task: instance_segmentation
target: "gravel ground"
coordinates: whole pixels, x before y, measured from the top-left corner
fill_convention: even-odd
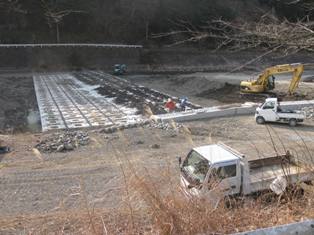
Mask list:
[[[13,152],[0,157],[0,207],[1,215],[0,220],[12,216],[44,213],[70,209],[78,209],[82,207],[81,190],[85,192],[90,207],[111,209],[119,207],[123,204],[125,192],[123,173],[129,176],[133,170],[140,174],[148,170],[152,177],[158,177],[160,173],[166,170],[170,171],[175,181],[179,181],[179,174],[176,157],[185,155],[191,147],[222,141],[242,152],[249,158],[268,157],[283,152],[287,149],[301,157],[314,149],[314,122],[310,120],[294,129],[286,125],[257,125],[252,117],[242,117],[226,118],[197,122],[186,123],[184,128],[166,130],[150,126],[134,128],[110,134],[101,133],[97,130],[89,131],[90,144],[66,153],[39,153],[32,148],[49,134],[26,134],[7,136],[5,143],[13,148]],[[164,188],[165,192],[170,188]]]

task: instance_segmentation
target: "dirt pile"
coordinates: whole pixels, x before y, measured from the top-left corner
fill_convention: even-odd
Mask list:
[[[239,88],[240,80],[233,79],[230,74],[218,73],[194,73],[190,74],[175,74],[171,75],[169,74],[132,76],[128,76],[129,80],[148,87],[170,94],[180,97],[185,96],[192,102],[204,106],[211,106],[220,105],[226,103],[243,102],[243,100],[240,96]],[[245,78],[245,75],[241,74],[236,74],[240,77],[239,79]]]
[[[242,101],[239,90],[239,86],[231,84],[226,82],[222,87],[216,88],[211,88],[200,93],[195,96],[197,96],[210,99],[218,99],[222,102],[227,103],[233,103],[241,100]]]
[[[36,130],[31,130],[28,120],[29,115],[32,113],[38,113],[38,109],[36,97],[32,77],[24,77],[4,76],[0,75],[0,133],[30,131],[37,131],[41,130],[40,121],[37,124]]]
[[[62,152],[71,151],[81,146],[83,146],[88,145],[90,141],[89,136],[87,132],[77,131],[71,131],[73,132],[68,131],[70,132],[58,133],[54,133],[50,135],[49,135],[38,143],[35,147],[36,148],[41,152],[49,153],[56,152]]]

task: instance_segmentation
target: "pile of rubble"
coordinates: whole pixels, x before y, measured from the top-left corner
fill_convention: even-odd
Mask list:
[[[174,122],[164,122],[166,123],[158,122],[151,122],[143,126],[150,129],[159,129],[168,130],[166,131],[170,130],[174,130],[179,131],[183,126],[182,124]]]
[[[152,121],[150,120],[145,120],[145,121],[138,123],[134,124],[130,124],[116,127],[116,126],[109,127],[103,128],[98,131],[100,133],[111,134],[116,132],[120,130],[128,129],[138,127],[142,127],[152,129],[174,130],[179,131],[183,126],[183,125],[178,123],[172,122],[164,122],[166,123]]]
[[[314,106],[310,106],[312,107],[306,107],[302,108],[302,112],[303,110],[306,114],[306,117],[309,118],[310,118],[314,119]]]
[[[60,152],[71,151],[80,146],[88,145],[90,141],[90,139],[88,133],[80,131],[66,131],[68,132],[58,133],[54,133],[50,135],[43,140],[42,140],[34,147],[36,148],[41,152],[51,153],[52,152]]]
[[[109,134],[126,129],[136,128],[137,127],[146,125],[150,123],[150,120],[143,120],[136,123],[131,123],[122,125],[114,126],[103,128],[102,128],[97,132],[101,133],[104,133]]]

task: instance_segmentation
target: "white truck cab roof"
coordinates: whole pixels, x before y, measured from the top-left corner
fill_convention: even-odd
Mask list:
[[[212,144],[214,145],[208,145],[194,148],[192,149],[201,155],[211,163],[209,164],[215,164],[225,162],[234,161],[239,159],[239,157],[235,154],[233,152],[229,151],[225,148],[220,145],[216,144]]]
[[[277,102],[277,98],[266,98],[265,102],[272,102],[270,101],[274,102]]]

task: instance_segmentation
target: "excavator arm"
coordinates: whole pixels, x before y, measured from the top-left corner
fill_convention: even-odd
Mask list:
[[[289,86],[289,91],[288,89],[289,95],[292,95],[295,91],[298,86],[301,79],[302,73],[303,75],[304,67],[301,63],[300,65],[295,68],[293,75],[293,77]]]

